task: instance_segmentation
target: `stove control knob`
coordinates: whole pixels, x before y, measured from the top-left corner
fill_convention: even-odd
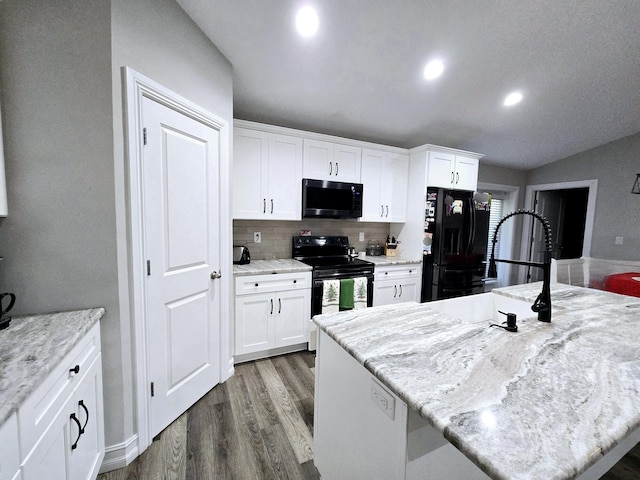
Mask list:
[[[310,239],[306,238],[304,239],[304,243],[308,244],[309,242],[310,244]]]

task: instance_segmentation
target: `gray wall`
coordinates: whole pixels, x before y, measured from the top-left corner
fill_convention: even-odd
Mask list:
[[[106,445],[111,446],[128,440],[135,432],[132,362],[132,325],[127,274],[127,236],[121,76],[120,67],[128,65],[232,124],[232,67],[173,0],[128,0],[70,2],[62,0],[6,0],[0,3],[0,79],[9,211],[9,217],[0,220],[0,255],[5,257],[0,266],[0,281],[3,289],[17,293],[16,314],[42,312],[102,306],[107,310],[102,326]],[[231,224],[226,232],[231,238]]]
[[[598,183],[591,256],[598,258],[620,260],[640,260],[640,195],[634,195],[630,193],[636,174],[640,172],[640,133],[592,149],[530,171],[527,175],[527,184],[532,185],[581,180],[597,179]],[[621,236],[625,239],[623,245],[614,245],[615,236]]]

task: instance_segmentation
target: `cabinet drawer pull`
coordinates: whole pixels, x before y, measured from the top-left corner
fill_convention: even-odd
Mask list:
[[[294,279],[293,282],[295,285],[297,282],[297,280]]]
[[[78,365],[76,365],[68,371],[71,373],[78,374],[80,370],[80,366]]]
[[[260,285],[257,283],[255,283],[254,286],[257,287]]]
[[[86,418],[85,422],[80,431],[82,435],[83,434],[85,433],[85,429],[89,421],[89,411],[82,400],[78,401],[78,406],[82,408],[85,412]]]
[[[80,423],[75,414],[76,413],[71,413],[70,415],[70,419],[74,421],[77,425],[79,430],[78,431],[78,435],[75,441],[71,446],[71,449],[74,450],[76,449],[80,438],[83,433],[83,431]]]

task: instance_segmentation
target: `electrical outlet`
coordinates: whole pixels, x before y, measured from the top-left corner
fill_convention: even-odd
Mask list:
[[[371,399],[389,418],[394,419],[395,403],[395,398],[374,380],[371,380]]]
[[[364,233],[365,232],[359,232],[359,241],[362,242],[365,240]]]
[[[258,244],[261,243],[261,232],[255,232],[253,233],[254,243]]]
[[[615,237],[615,245],[623,245],[623,237],[619,236]]]

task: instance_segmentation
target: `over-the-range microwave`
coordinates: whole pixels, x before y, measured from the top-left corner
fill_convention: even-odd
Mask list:
[[[302,214],[303,218],[317,217],[322,218],[358,218],[362,216],[362,208],[363,188],[363,184],[330,181],[313,179],[302,179]]]

